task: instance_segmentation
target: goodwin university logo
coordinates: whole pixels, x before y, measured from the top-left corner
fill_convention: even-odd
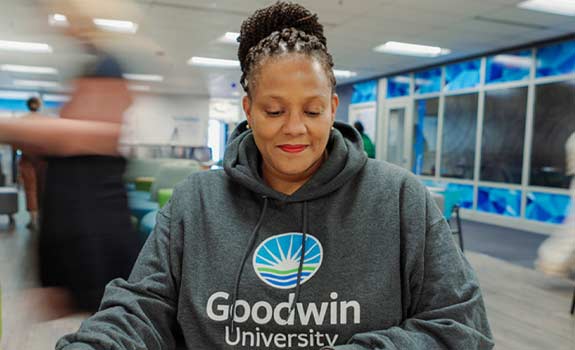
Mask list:
[[[298,270],[302,254],[302,245],[303,233],[286,233],[271,237],[262,242],[257,248],[254,255],[253,262],[254,269],[259,278],[266,284],[275,288],[284,289],[289,289],[295,287],[297,283]],[[305,251],[303,258],[303,267],[301,275],[301,284],[305,283],[317,272],[321,265],[323,256],[323,251],[322,246],[318,239],[311,235],[306,234]]]

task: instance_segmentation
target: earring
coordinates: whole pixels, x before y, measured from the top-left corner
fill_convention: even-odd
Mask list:
[[[248,123],[246,127],[247,129],[251,129],[251,127]]]
[[[331,130],[334,130],[335,129],[333,125],[331,128]]]

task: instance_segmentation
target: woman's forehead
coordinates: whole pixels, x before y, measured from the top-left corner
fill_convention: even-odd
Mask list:
[[[312,89],[301,89],[297,90],[277,86],[273,90],[261,89],[255,95],[256,101],[263,103],[274,103],[272,102],[285,103],[295,101],[306,103],[311,103],[315,101],[320,102],[324,102],[332,97],[332,93],[328,88]]]
[[[263,61],[258,73],[255,77],[259,97],[265,96],[270,97],[285,97],[286,94],[292,95],[293,94],[304,95],[310,98],[314,96],[321,97],[329,97],[332,91],[330,80],[321,64],[315,59],[303,57],[288,57],[280,59],[270,60]]]

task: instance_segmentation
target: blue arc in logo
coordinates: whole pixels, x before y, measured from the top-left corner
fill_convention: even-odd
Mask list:
[[[254,255],[253,262],[254,269],[259,278],[265,283],[275,288],[284,289],[289,289],[295,287],[297,283],[298,270],[301,257],[302,241],[303,237],[303,233],[286,233],[271,237],[262,242],[257,248]],[[323,249],[321,244],[318,239],[311,235],[307,234],[305,243],[306,248],[301,276],[301,285],[308,280],[316,273],[321,265],[323,257]]]

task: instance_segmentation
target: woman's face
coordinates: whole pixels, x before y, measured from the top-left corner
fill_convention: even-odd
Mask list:
[[[303,181],[310,177],[321,165],[339,101],[337,95],[333,94],[330,81],[323,67],[316,59],[300,54],[289,54],[285,56],[268,59],[261,64],[255,77],[255,85],[251,90],[251,97],[244,97],[243,106],[257,146],[263,158],[263,173],[265,178],[273,177],[286,181]]]

